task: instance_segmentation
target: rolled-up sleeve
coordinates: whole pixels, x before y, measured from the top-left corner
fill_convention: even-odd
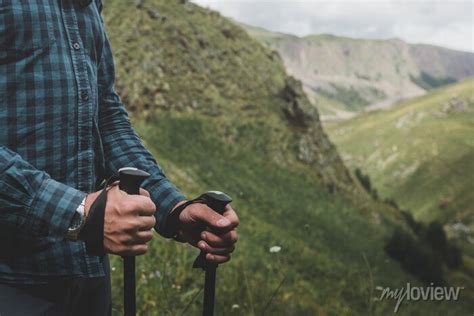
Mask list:
[[[53,236],[64,237],[70,225],[74,212],[85,197],[85,193],[54,180],[45,172],[39,170],[24,160],[21,156],[4,146],[0,146],[0,224],[6,231],[21,234],[23,238],[34,238],[40,236]]]

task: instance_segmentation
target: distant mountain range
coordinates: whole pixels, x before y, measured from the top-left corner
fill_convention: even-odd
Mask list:
[[[321,113],[324,120],[348,117],[355,112],[387,107],[409,98],[422,95],[428,90],[450,83],[456,82],[470,76],[474,76],[474,53],[457,51],[435,46],[419,44],[409,44],[399,39],[378,40],[356,39],[325,34],[302,37],[272,32],[264,29],[241,24],[251,36],[278,52],[282,58],[289,74],[302,81],[306,92]]]

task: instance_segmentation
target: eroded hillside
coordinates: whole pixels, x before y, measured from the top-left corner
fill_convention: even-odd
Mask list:
[[[389,107],[406,99],[422,95],[428,90],[474,75],[474,53],[456,51],[429,45],[411,45],[398,39],[382,40],[369,40],[348,38],[329,35],[318,35],[299,37],[278,33],[273,33],[260,28],[244,26],[250,35],[278,52],[282,57],[289,73],[303,82],[305,90],[326,120],[350,117],[352,112]]]

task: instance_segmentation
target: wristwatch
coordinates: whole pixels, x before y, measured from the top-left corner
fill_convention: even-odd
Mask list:
[[[76,210],[66,235],[66,238],[72,240],[78,240],[78,236],[86,221],[85,210],[85,204],[86,198],[83,199],[83,200]]]

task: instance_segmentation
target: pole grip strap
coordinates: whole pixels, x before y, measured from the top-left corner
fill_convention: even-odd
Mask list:
[[[99,195],[91,206],[85,223],[79,234],[78,239],[85,242],[86,250],[87,254],[93,256],[102,256],[106,254],[103,246],[104,230],[104,222],[105,210],[107,202],[107,188],[119,179],[118,175],[114,175],[108,179],[104,187]]]
[[[205,203],[200,197],[193,199],[189,200],[172,210],[168,216],[167,216],[164,228],[161,233],[162,236],[166,238],[172,238],[180,242],[184,242],[178,238],[179,230],[179,217],[183,210],[188,206],[192,204],[199,203]]]

